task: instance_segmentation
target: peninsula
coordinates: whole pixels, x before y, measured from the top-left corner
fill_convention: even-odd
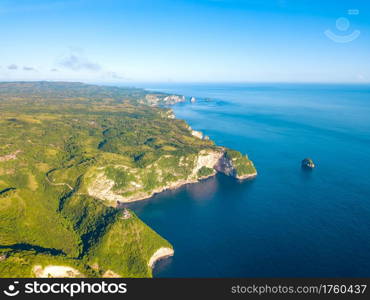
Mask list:
[[[110,87],[64,82],[14,82],[0,84],[0,229],[0,277],[151,277],[154,264],[158,259],[174,254],[173,246],[141,221],[133,211],[119,208],[121,203],[145,199],[164,190],[195,182],[221,172],[238,180],[248,179],[258,175],[253,162],[240,152],[216,145],[208,138],[194,132],[186,122],[176,119],[169,106],[186,100],[184,96],[149,92],[142,89]]]

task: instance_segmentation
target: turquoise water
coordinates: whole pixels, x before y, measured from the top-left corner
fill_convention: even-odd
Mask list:
[[[217,143],[247,153],[255,163],[259,173],[255,180],[241,183],[222,175],[172,191],[168,191],[134,205],[134,209],[143,220],[173,244],[175,249],[175,256],[156,264],[155,277],[280,277],[370,276],[370,86],[282,85],[236,85],[179,85],[169,84],[160,86],[146,86],[152,89],[198,97],[196,104],[179,104],[173,107],[177,117],[186,120],[194,129],[202,131]],[[300,162],[306,157],[312,157],[317,166],[311,173],[301,169]]]

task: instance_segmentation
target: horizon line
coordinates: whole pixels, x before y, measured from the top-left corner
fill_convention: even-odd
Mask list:
[[[101,85],[115,85],[150,84],[297,84],[301,84],[334,85],[370,85],[370,81],[362,82],[345,81],[341,82],[323,81],[140,81],[124,81],[120,82],[116,81],[114,82],[100,81],[96,81],[68,80],[60,80],[46,79],[44,80],[0,80],[0,83],[9,83],[32,82],[53,82],[76,83],[88,84]]]

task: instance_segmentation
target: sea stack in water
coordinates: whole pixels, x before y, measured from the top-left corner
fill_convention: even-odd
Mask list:
[[[312,159],[310,158],[307,158],[303,159],[301,163],[302,167],[302,168],[311,169],[315,168],[315,165]]]

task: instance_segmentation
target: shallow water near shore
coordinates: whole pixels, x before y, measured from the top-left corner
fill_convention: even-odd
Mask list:
[[[149,199],[135,203],[132,207],[142,220],[173,244],[176,256],[158,262],[154,270],[154,277],[307,277],[370,276],[370,86],[364,86],[263,84],[247,85],[236,84],[220,85],[181,85],[170,84],[145,86],[150,89],[198,97],[195,104],[186,103],[173,106],[176,116],[187,121],[194,129],[202,131],[218,144],[232,148],[248,154],[255,164],[259,174],[255,180],[240,182],[221,174],[198,183],[186,185],[176,190],[166,191]],[[304,157],[311,157],[317,166],[313,171],[302,170],[300,163]]]

